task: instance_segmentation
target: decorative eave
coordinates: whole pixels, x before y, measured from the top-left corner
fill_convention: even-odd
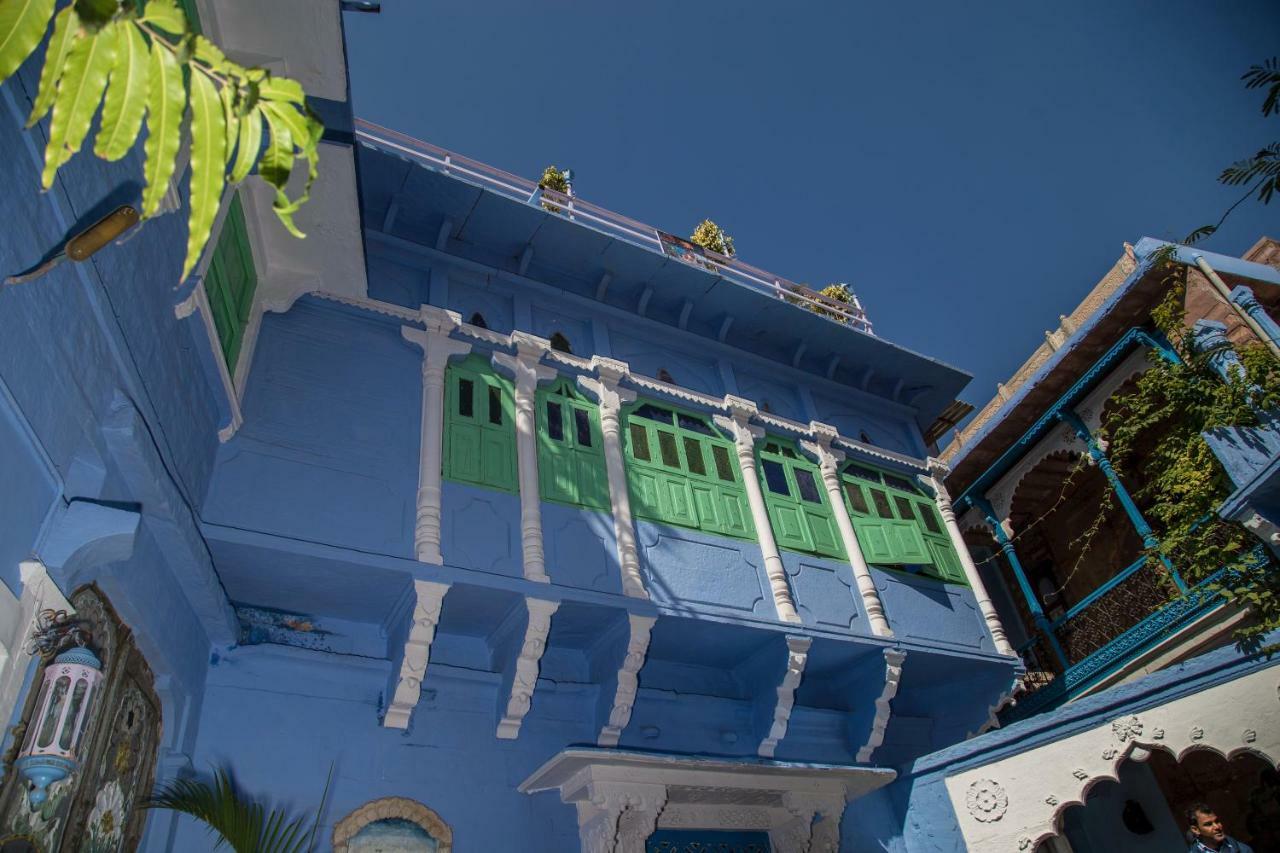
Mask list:
[[[602,748],[569,748],[557,754],[532,773],[517,789],[524,794],[558,789],[566,802],[575,802],[585,794],[588,782],[612,782],[646,785],[654,784],[701,790],[706,796],[702,802],[723,801],[728,805],[738,793],[753,792],[753,801],[759,801],[758,792],[777,792],[780,803],[783,792],[796,791],[843,796],[847,802],[891,783],[898,775],[890,768],[790,762],[745,758],[741,759],[688,756]]]

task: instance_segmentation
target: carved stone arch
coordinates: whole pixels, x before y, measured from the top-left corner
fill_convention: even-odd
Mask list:
[[[1038,441],[1026,454],[987,491],[986,497],[995,510],[999,521],[1009,518],[1018,489],[1027,475],[1049,457],[1056,454],[1084,454],[1088,450],[1069,426],[1063,424],[1052,430]]]
[[[363,829],[378,822],[399,820],[410,822],[425,831],[437,844],[436,853],[452,853],[452,830],[436,812],[424,805],[408,798],[396,797],[386,797],[369,802],[347,815],[335,825],[332,842],[334,853],[348,853],[350,844]]]
[[[1003,519],[1011,518],[1018,508],[1024,505],[1026,501],[1031,499],[1026,489],[1027,485],[1027,477],[1043,466],[1047,461],[1054,460],[1075,464],[1079,458],[1084,448],[1081,444],[1079,450],[1070,446],[1062,446],[1051,448],[1040,456],[1035,462],[1020,473],[1016,486],[1009,495],[1007,504],[1004,509]],[[1047,510],[1048,506],[1041,508]]]
[[[1132,352],[1096,386],[1090,392],[1075,408],[1076,413],[1085,423],[1092,434],[1098,434],[1110,404],[1123,392],[1127,392],[1135,378],[1151,367],[1150,348],[1140,347]]]

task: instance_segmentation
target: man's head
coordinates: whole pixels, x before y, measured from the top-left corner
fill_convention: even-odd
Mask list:
[[[1190,831],[1195,839],[1215,849],[1225,840],[1226,836],[1222,822],[1211,807],[1203,802],[1193,804],[1187,810],[1186,815]]]

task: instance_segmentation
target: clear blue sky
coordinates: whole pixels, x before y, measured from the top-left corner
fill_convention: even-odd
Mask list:
[[[1218,216],[1239,194],[1214,182],[1222,167],[1280,137],[1280,117],[1262,118],[1258,91],[1246,92],[1238,77],[1251,65],[1280,53],[1280,4],[1272,0],[1167,0],[1053,3],[1012,0],[902,2],[672,3],[384,0],[381,15],[346,14],[355,114],[533,179],[550,163],[574,168],[582,197],[668,231],[684,233],[708,215],[733,235],[742,259],[800,282],[849,281],[862,299],[879,335],[974,373],[964,397],[980,406],[1120,255],[1123,243],[1146,235],[1174,240]],[[1279,201],[1243,205],[1206,249],[1239,255],[1265,233],[1280,237]]]

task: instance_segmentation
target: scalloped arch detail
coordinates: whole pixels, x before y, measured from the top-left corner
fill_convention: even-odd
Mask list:
[[[430,834],[438,843],[437,853],[449,853],[452,849],[452,830],[436,812],[424,805],[408,798],[388,797],[368,802],[345,817],[335,825],[333,836],[333,853],[347,853],[349,842],[368,825],[383,820],[405,820],[415,824]]]

